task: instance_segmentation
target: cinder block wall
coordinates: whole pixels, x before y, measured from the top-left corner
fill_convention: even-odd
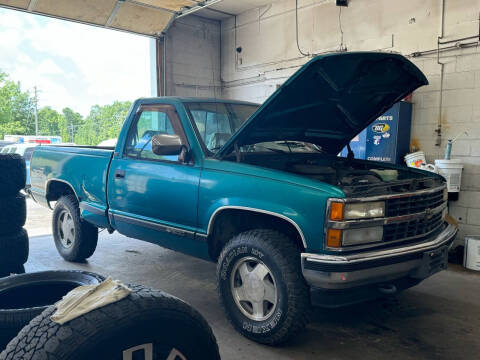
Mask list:
[[[166,95],[173,96],[212,97],[222,97],[220,74],[220,22],[195,16],[187,16],[175,21],[168,31],[166,38]]]
[[[437,62],[437,38],[441,35],[442,21],[442,0],[416,0],[402,1],[380,0],[351,0],[348,8],[338,8],[333,0],[299,0],[298,20],[300,49],[304,53],[312,54],[338,50],[344,46],[350,51],[375,50],[394,51],[410,57],[428,77],[430,85],[416,91],[413,97],[414,109],[412,128],[412,143],[424,150],[428,161],[443,157],[446,141],[462,131],[468,131],[468,136],[460,137],[453,146],[453,156],[463,160],[465,167],[462,179],[462,190],[459,200],[451,203],[450,212],[461,223],[461,231],[457,241],[461,243],[465,234],[480,234],[480,50],[476,47],[460,48],[441,52],[438,60],[444,64],[442,89],[441,65]],[[262,102],[295,71],[311,57],[300,54],[296,41],[295,0],[275,2],[271,5],[249,11],[223,21],[221,25],[221,76],[224,97]],[[444,40],[452,40],[479,34],[479,24],[480,0],[445,0],[444,25]],[[439,121],[441,125],[441,146],[435,144]],[[476,42],[478,38],[458,42],[458,44]],[[241,53],[235,50],[241,46]]]
[[[461,231],[457,243],[466,235],[480,234],[480,53],[477,48],[455,51],[447,57],[439,58],[444,64],[443,91],[440,91],[440,69],[436,59],[427,59],[415,61],[417,65],[426,73],[431,83],[427,88],[418,91],[414,96],[415,107],[414,120],[412,126],[412,141],[417,141],[420,148],[426,152],[427,160],[432,162],[436,158],[443,158],[446,140],[466,131],[469,135],[461,135],[453,145],[452,156],[461,159],[465,167],[462,176],[462,189],[458,201],[451,202],[449,211],[459,222]],[[434,132],[438,125],[439,118],[441,123],[442,137],[442,147],[435,146],[435,137]],[[443,99],[442,112],[440,116],[440,95]]]

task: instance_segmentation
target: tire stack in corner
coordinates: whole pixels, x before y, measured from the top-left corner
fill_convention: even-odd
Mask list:
[[[29,248],[29,243],[27,231],[23,227],[26,220],[26,197],[19,191],[25,187],[26,179],[26,170],[24,158],[17,154],[0,154],[0,277],[4,277],[14,273],[25,273],[24,265],[28,258]]]

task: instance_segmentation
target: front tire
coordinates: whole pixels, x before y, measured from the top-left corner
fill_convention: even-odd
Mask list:
[[[74,195],[67,195],[61,197],[57,202],[53,213],[52,224],[52,229],[55,245],[60,255],[66,260],[72,262],[81,262],[93,255],[97,245],[98,237],[98,228],[81,219],[78,202]]]
[[[230,321],[239,332],[248,338],[261,343],[272,345],[280,344],[288,340],[303,330],[307,322],[308,311],[310,307],[308,287],[301,273],[300,260],[300,252],[292,241],[284,235],[273,230],[252,230],[240,234],[233,238],[225,247],[220,255],[217,267],[217,288],[223,305]]]

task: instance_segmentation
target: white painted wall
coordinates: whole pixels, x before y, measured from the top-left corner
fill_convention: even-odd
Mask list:
[[[470,134],[458,140],[453,147],[453,157],[461,158],[465,164],[460,199],[450,205],[451,214],[461,223],[460,241],[467,234],[480,234],[480,52],[476,47],[440,53],[440,61],[444,62],[443,91],[440,91],[441,69],[435,53],[413,58],[413,53],[437,48],[437,39],[441,30],[441,0],[351,0],[348,8],[338,8],[333,0],[299,0],[299,44],[303,53],[314,54],[346,48],[350,51],[373,50],[394,51],[409,56],[429,78],[430,85],[416,91],[413,97],[414,107],[412,126],[412,142],[426,152],[428,161],[443,157],[446,140],[464,129]],[[167,33],[167,95],[221,97],[262,102],[281,84],[311,57],[301,54],[297,48],[295,26],[295,0],[282,0],[261,8],[251,10],[221,22],[192,16],[178,19]],[[448,40],[478,34],[479,24],[480,0],[446,0],[444,38]],[[440,147],[435,146],[436,132],[440,118],[442,126],[442,142]],[[243,47],[241,54],[234,50],[239,46]],[[441,92],[443,103],[440,116]]]
[[[220,64],[220,22],[193,16],[187,16],[177,20],[167,32],[166,41],[166,71],[167,77],[166,94],[172,96],[215,97],[221,97]]]
[[[436,130],[440,116],[440,93],[441,67],[437,62],[437,53],[411,58],[429,78],[430,85],[415,92],[413,97],[414,109],[412,128],[412,142],[425,151],[429,161],[443,157],[446,140],[463,130],[469,131],[468,137],[462,137],[453,145],[453,156],[463,159],[465,166],[462,182],[462,190],[459,201],[452,203],[450,209],[452,214],[461,224],[460,241],[467,234],[480,234],[480,51],[476,47],[441,53],[440,61],[445,62],[443,82],[442,131],[441,147],[435,146]],[[299,0],[299,41],[302,52],[311,54],[337,50],[342,46],[340,27],[343,31],[343,44],[349,51],[364,50],[396,51],[406,55],[425,50],[436,49],[441,27],[441,0],[412,0],[404,1],[382,0],[350,0],[349,8],[338,8],[333,0]],[[301,54],[297,48],[295,28],[295,0],[277,1],[269,6],[251,10],[223,21],[221,27],[221,74],[224,97],[262,102],[301,65],[310,58]],[[480,0],[446,0],[444,36],[446,40],[478,34],[479,24]],[[242,51],[239,55],[234,49],[242,46]]]

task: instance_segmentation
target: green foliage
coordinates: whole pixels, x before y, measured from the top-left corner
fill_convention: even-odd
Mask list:
[[[67,142],[74,142],[75,135],[78,131],[79,127],[83,125],[84,120],[81,114],[78,113],[67,107],[62,110],[63,115],[66,121],[69,136],[62,141]]]
[[[39,135],[61,136],[63,142],[74,142],[81,145],[98,145],[101,141],[117,137],[132,102],[121,102],[117,101],[112,104],[103,106],[97,105],[92,106],[90,113],[85,119],[77,112],[66,106],[60,113],[48,106],[38,109],[38,117]],[[6,134],[35,135],[35,119],[34,115],[35,107],[34,99],[29,92],[22,92],[20,84],[9,80],[8,75],[0,70],[0,140]]]
[[[48,106],[39,110],[38,113],[39,135],[61,136],[64,143],[68,139],[67,124],[65,117],[61,114],[60,114],[55,110]]]
[[[98,145],[101,141],[113,138],[117,138],[129,109],[132,103],[128,101],[122,102],[117,101],[110,105],[101,106],[97,105],[92,106],[90,113],[78,130],[75,137],[75,143],[89,145]]]
[[[4,134],[33,134],[35,130],[34,115],[34,103],[33,99],[28,92],[24,92],[21,90],[20,83],[9,80],[8,75],[5,73],[0,71],[0,139],[3,139]]]

